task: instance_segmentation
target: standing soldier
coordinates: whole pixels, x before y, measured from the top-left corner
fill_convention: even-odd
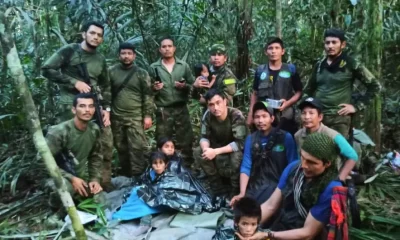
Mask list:
[[[119,63],[111,67],[109,71],[112,88],[112,106],[111,117],[113,122],[112,127],[115,146],[118,152],[121,169],[122,174],[127,177],[138,176],[143,173],[146,167],[146,161],[144,157],[144,151],[148,146],[144,131],[152,126],[153,103],[151,93],[151,87],[150,78],[147,71],[133,64],[136,57],[135,47],[129,43],[122,43],[119,47]]]
[[[209,82],[205,79],[201,77],[197,78],[194,84],[194,87],[199,88],[207,88],[216,89],[224,93],[228,99],[228,103],[231,107],[233,104],[233,97],[236,92],[236,85],[237,79],[231,70],[226,65],[227,60],[228,56],[227,55],[227,51],[224,45],[220,44],[214,44],[210,49],[210,61],[212,65],[210,68],[211,74],[216,76],[215,81],[211,87],[209,86]]]
[[[260,65],[257,69],[255,74],[253,86],[253,91],[250,102],[250,111],[248,115],[247,122],[249,126],[253,124],[253,114],[252,110],[254,105],[257,101],[265,101],[268,99],[279,100],[283,103],[278,109],[280,113],[276,115],[280,128],[294,135],[297,130],[297,125],[295,121],[295,110],[294,105],[300,98],[302,94],[302,84],[298,73],[294,64],[282,63],[282,58],[285,52],[283,41],[279,38],[272,38],[267,44],[265,48],[265,53],[269,59],[267,64]]]
[[[187,63],[179,59],[174,55],[176,48],[171,38],[163,38],[160,43],[160,47],[159,51],[161,55],[160,59],[152,64],[150,68],[150,74],[153,79],[154,100],[157,108],[156,113],[156,138],[158,140],[164,137],[172,138],[175,132],[176,137],[177,149],[180,149],[183,157],[185,167],[191,167],[193,160],[193,154],[192,147],[193,135],[189,112],[187,106],[190,90],[194,81],[194,78]]]
[[[366,104],[380,91],[380,85],[371,72],[353,58],[342,52],[346,45],[345,35],[344,31],[337,29],[329,29],[325,31],[324,40],[324,45],[326,56],[315,65],[313,73],[304,90],[304,92],[307,96],[319,99],[322,105],[324,117],[323,122],[325,125],[337,131],[348,139],[351,121],[351,115],[357,111],[364,109]],[[353,84],[356,79],[360,80],[365,86],[367,90],[362,100],[356,103],[352,103]]]
[[[76,43],[68,44],[60,49],[49,58],[42,67],[43,75],[51,81],[59,85],[60,89],[60,100],[57,106],[57,123],[71,119],[73,115],[71,111],[71,107],[74,96],[78,93],[88,93],[99,88],[101,90],[102,100],[101,104],[103,108],[102,112],[104,127],[101,132],[101,136],[104,166],[102,177],[102,183],[103,187],[106,191],[111,190],[111,171],[112,151],[113,147],[112,136],[110,125],[110,107],[111,99],[110,86],[105,57],[96,51],[97,47],[103,42],[103,37],[104,29],[103,25],[98,22],[90,21],[83,28],[82,36],[84,40],[80,44]],[[86,64],[87,71],[90,78],[90,85],[85,81],[80,68],[81,64]]]

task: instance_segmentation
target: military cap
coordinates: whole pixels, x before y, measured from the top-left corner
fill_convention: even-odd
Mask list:
[[[213,44],[209,50],[209,53],[212,54],[220,53],[221,54],[226,54],[226,50],[227,51],[225,46],[222,44],[214,44],[214,46]]]

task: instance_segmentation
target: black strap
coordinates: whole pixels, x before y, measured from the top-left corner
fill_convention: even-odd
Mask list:
[[[122,89],[126,87],[127,84],[133,75],[136,71],[135,70],[135,66],[133,66],[131,71],[124,80],[122,84],[114,91],[113,92],[113,98],[114,98],[119,94]]]

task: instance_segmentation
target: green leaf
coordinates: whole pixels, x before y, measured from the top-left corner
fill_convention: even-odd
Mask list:
[[[16,116],[16,114],[4,114],[6,115],[1,115],[0,118],[1,121],[3,118],[9,117]]]

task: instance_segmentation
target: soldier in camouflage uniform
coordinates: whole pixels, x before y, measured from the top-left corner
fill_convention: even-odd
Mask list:
[[[210,61],[212,65],[210,68],[210,74],[216,76],[214,84],[209,88],[209,82],[203,78],[198,77],[193,85],[196,88],[204,88],[217,89],[222,92],[223,91],[227,97],[229,105],[232,106],[233,104],[233,97],[236,92],[236,85],[237,79],[231,70],[226,66],[227,56],[227,51],[224,45],[220,44],[214,44],[210,49]]]
[[[196,148],[194,154],[196,161],[200,163],[210,182],[210,185],[214,195],[222,195],[229,193],[230,198],[239,192],[239,170],[243,155],[244,141],[248,131],[247,130],[245,119],[241,111],[227,106],[227,100],[225,94],[215,89],[211,89],[204,97],[207,102],[208,108],[202,119],[200,147]],[[231,185],[227,187],[223,185],[221,176],[229,181]],[[225,191],[230,189],[230,192]]]
[[[175,132],[176,138],[176,146],[181,152],[185,167],[191,167],[193,160],[193,152],[192,148],[193,134],[187,103],[189,99],[189,95],[194,79],[188,64],[174,56],[176,48],[171,38],[163,38],[160,43],[160,47],[159,51],[162,56],[159,60],[151,65],[149,72],[153,82],[154,101],[156,106],[156,135],[157,141],[164,137],[172,138]]]
[[[327,56],[318,62],[314,68],[313,73],[304,90],[305,96],[315,97],[321,101],[324,115],[323,122],[326,126],[334,129],[347,138],[349,136],[349,132],[351,121],[351,114],[364,109],[366,104],[380,91],[381,86],[377,80],[367,68],[342,51],[346,45],[345,34],[342,30],[334,29],[329,29],[325,31],[324,41],[325,51]],[[353,84],[356,79],[362,82],[368,90],[360,101],[352,103]]]
[[[148,150],[148,146],[144,131],[152,126],[152,117],[154,105],[152,98],[150,77],[145,70],[133,64],[136,57],[135,47],[129,43],[122,43],[119,47],[119,58],[120,62],[109,69],[111,85],[112,85],[112,109],[111,113],[112,125],[115,146],[118,151],[119,160],[121,168],[122,175],[129,177],[142,175],[147,165],[147,162],[144,156],[144,151]]]
[[[105,57],[96,51],[96,48],[102,43],[104,27],[99,22],[89,22],[84,27],[82,35],[84,40],[81,44],[74,43],[64,46],[50,57],[45,63],[42,68],[44,76],[49,80],[59,85],[60,89],[60,100],[57,106],[57,122],[59,123],[68,120],[72,118],[71,106],[74,96],[78,93],[87,93],[91,91],[91,87],[83,81],[82,77],[77,65],[81,63],[86,63],[87,68],[91,81],[92,87],[101,90],[103,112],[102,113],[105,127],[101,131],[101,137],[104,162],[104,168],[102,178],[102,185],[107,190],[111,190],[111,166],[113,146],[112,138],[112,134],[110,126],[110,110],[111,98],[110,85]]]
[[[102,165],[102,159],[100,135],[100,128],[91,120],[95,112],[93,95],[89,93],[82,93],[77,95],[73,101],[72,111],[75,116],[71,119],[51,127],[46,136],[46,141],[52,154],[57,160],[61,158],[61,154],[68,155],[68,151],[72,153],[72,157],[67,161],[73,161],[68,163],[56,161],[59,165],[62,176],[66,180],[67,188],[71,195],[75,198],[79,196],[86,197],[93,194],[96,194],[102,191],[102,187],[100,185]],[[57,193],[51,193],[50,203],[55,207],[59,204]],[[51,183],[51,187],[55,190],[55,184]],[[67,155],[62,161],[69,157]],[[61,166],[70,166],[66,168]]]

